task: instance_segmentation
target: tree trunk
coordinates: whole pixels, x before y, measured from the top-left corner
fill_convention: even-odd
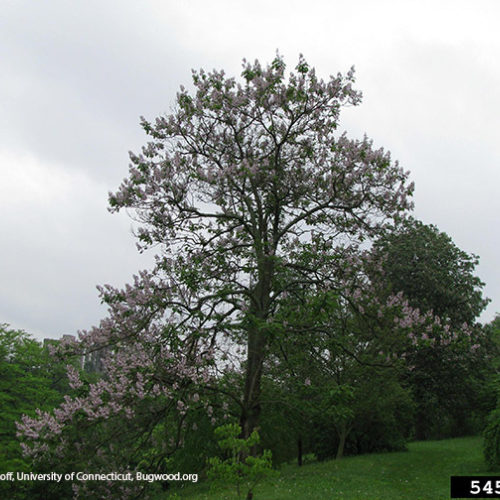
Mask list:
[[[244,439],[248,438],[254,429],[258,427],[261,409],[260,399],[261,393],[261,380],[267,340],[267,333],[263,324],[267,320],[270,303],[271,279],[273,272],[273,259],[263,258],[259,265],[259,278],[254,290],[254,302],[251,307],[250,322],[248,333],[246,374],[242,413],[240,423],[242,430],[242,435]],[[258,450],[252,450],[253,455]]]
[[[258,427],[261,409],[260,401],[262,372],[264,357],[265,337],[263,332],[256,329],[249,332],[246,374],[242,413],[240,423],[242,430],[242,435],[244,439],[248,438],[254,429]]]
[[[339,438],[339,444],[337,449],[336,460],[340,460],[343,456],[346,439],[351,429],[351,427],[349,427],[345,424],[344,423],[338,432]]]
[[[302,445],[302,439],[300,435],[298,438],[297,446],[298,444],[298,466],[302,466],[303,462],[303,457],[302,452],[303,454]]]

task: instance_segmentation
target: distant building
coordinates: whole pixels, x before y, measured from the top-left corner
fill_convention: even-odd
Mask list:
[[[81,368],[88,372],[93,373],[103,373],[104,370],[103,361],[107,352],[108,352],[108,348],[103,348],[85,354],[81,356],[80,360],[80,364]],[[43,342],[43,346],[47,348],[51,345],[56,345],[62,340],[67,340],[76,341],[76,336],[69,334],[63,334],[61,339],[44,338]]]

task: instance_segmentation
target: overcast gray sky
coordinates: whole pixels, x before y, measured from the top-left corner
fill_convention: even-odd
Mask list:
[[[357,87],[364,93],[363,104],[345,111],[340,125],[353,137],[370,136],[376,144],[390,150],[416,183],[414,216],[447,232],[461,249],[481,256],[477,273],[486,284],[485,294],[493,300],[481,319],[489,322],[500,309],[500,268],[497,264],[500,175],[500,39],[497,23],[500,18],[500,1],[367,1],[220,0],[158,1],[48,0],[44,1],[2,0],[0,22],[0,321],[42,337],[55,337],[93,326],[105,313],[94,287],[98,284],[124,285],[137,270],[150,266],[151,256],[138,254],[127,215],[107,213],[107,193],[116,189],[128,170],[128,150],[137,151],[146,140],[138,124],[140,114],[150,118],[169,111],[179,85],[190,85],[191,68],[225,69],[227,74],[240,75],[242,57],[270,62],[278,49],[290,68],[295,65],[301,52],[323,77],[356,67]]]

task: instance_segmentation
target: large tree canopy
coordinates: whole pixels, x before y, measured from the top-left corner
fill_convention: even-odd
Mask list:
[[[179,314],[179,321],[191,323],[191,335],[217,337],[224,334],[247,344],[246,381],[241,420],[245,435],[249,435],[258,420],[260,381],[263,361],[271,332],[265,325],[271,321],[282,296],[304,286],[332,287],[334,250],[343,234],[355,242],[373,234],[388,221],[398,217],[411,206],[407,199],[414,187],[406,183],[408,175],[382,149],[374,150],[369,139],[351,140],[337,130],[341,106],[359,104],[360,94],[352,89],[353,71],[322,81],[301,57],[295,73],[286,76],[284,61],[278,56],[268,67],[244,62],[243,83],[225,76],[223,71],[193,72],[194,94],[181,87],[175,112],[152,123],[143,119],[142,126],[153,139],[139,155],[131,154],[130,175],[110,198],[111,209],[133,208],[141,224],[137,235],[144,246],[159,244],[163,249],[157,261],[166,281],[172,283],[172,297],[164,304]]]

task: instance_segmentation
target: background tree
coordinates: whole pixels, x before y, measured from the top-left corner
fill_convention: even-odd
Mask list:
[[[44,410],[50,409],[57,405],[62,399],[62,394],[67,388],[64,365],[55,363],[51,358],[47,350],[38,342],[23,331],[10,328],[8,324],[0,324],[0,471],[29,471],[29,463],[23,459],[22,452],[16,433],[17,429],[15,424],[23,414],[34,416],[36,408]],[[25,498],[26,494],[22,484],[11,483],[3,480],[0,484],[0,492],[7,498]]]
[[[426,225],[415,219],[409,218],[392,231],[386,233],[374,243],[374,250],[383,260],[383,269],[388,283],[394,293],[402,291],[408,299],[411,305],[425,312],[430,310],[442,319],[450,318],[452,326],[460,327],[464,322],[473,327],[479,315],[490,301],[482,296],[483,283],[474,273],[479,260],[476,255],[467,253],[457,247],[449,236],[433,225]]]
[[[484,328],[488,336],[491,340],[497,347],[497,349],[500,348],[500,314],[496,312],[495,318],[489,323],[484,326]],[[495,365],[498,369],[500,366],[500,359],[495,359]]]
[[[489,410],[483,407],[484,400],[480,387],[484,386],[491,373],[487,360],[487,340],[476,323],[478,316],[488,303],[482,294],[483,283],[474,273],[479,257],[460,250],[450,237],[435,227],[410,218],[375,242],[373,251],[375,260],[381,263],[380,280],[385,281],[388,293],[403,292],[410,305],[424,313],[430,313],[449,323],[448,328],[456,331],[457,338],[453,346],[425,344],[414,349],[408,359],[408,366],[412,368],[406,372],[405,379],[410,386],[417,404],[415,430],[417,439],[436,438],[478,431],[476,416]]]
[[[485,334],[490,341],[489,350],[489,354],[491,357],[491,363],[494,369],[494,375],[490,378],[490,383],[482,387],[484,399],[490,404],[491,411],[487,419],[484,431],[484,455],[487,462],[491,469],[497,468],[500,463],[500,380],[499,376],[500,360],[500,314],[497,313],[494,319],[489,323],[484,326]]]

